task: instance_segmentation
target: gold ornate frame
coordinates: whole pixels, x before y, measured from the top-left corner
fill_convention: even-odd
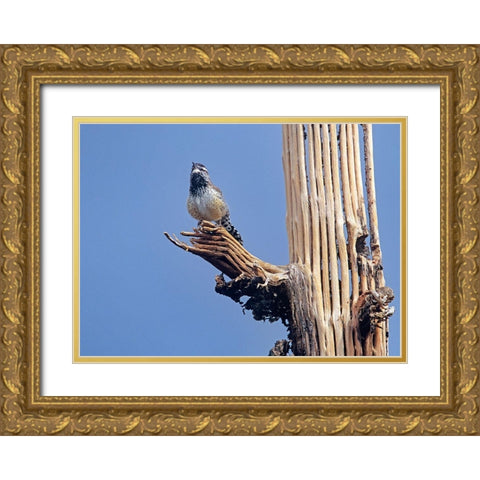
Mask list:
[[[1,396],[0,433],[29,435],[52,434],[72,435],[91,434],[204,434],[309,434],[478,434],[480,429],[479,404],[479,363],[478,262],[480,247],[478,242],[479,122],[480,46],[443,46],[319,46],[315,45],[269,46],[170,45],[150,46],[5,45],[0,47],[1,99],[1,232],[1,281],[2,305],[0,331],[0,392]],[[40,90],[42,84],[233,84],[252,83],[275,84],[436,84],[441,88],[441,378],[441,392],[439,397],[48,397],[40,395]]]

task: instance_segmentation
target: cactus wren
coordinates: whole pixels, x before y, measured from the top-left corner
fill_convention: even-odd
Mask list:
[[[204,220],[213,221],[222,226],[241,244],[243,244],[242,238],[237,230],[230,222],[229,208],[220,189],[211,182],[207,168],[203,165],[199,163],[193,163],[190,176],[190,182],[189,195],[187,201],[187,208],[190,215],[194,218],[200,221]]]

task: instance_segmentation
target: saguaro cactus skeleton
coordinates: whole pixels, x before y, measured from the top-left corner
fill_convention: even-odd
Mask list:
[[[282,321],[287,327],[289,340],[281,340],[270,350],[270,355],[286,355],[289,347],[294,356],[384,356],[388,354],[388,319],[394,311],[388,304],[393,300],[393,291],[385,285],[379,236],[374,176],[372,129],[371,124],[363,124],[361,132],[358,124],[289,124],[283,126],[283,163],[286,193],[286,222],[289,244],[289,264],[285,266],[273,265],[256,258],[234,239],[223,227],[205,221],[192,232],[181,232],[192,240],[189,245],[166,233],[168,239],[181,248],[205,259],[231,279],[228,283],[222,275],[216,276],[216,291],[238,302],[245,296],[250,297],[242,306],[251,311],[256,320]],[[360,134],[364,140],[364,169],[360,149]]]

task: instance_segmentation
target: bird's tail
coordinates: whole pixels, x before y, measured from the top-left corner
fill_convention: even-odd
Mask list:
[[[222,226],[241,244],[243,245],[243,241],[241,236],[235,227],[231,224],[230,220],[230,216],[228,212],[227,214],[222,217],[219,223]]]

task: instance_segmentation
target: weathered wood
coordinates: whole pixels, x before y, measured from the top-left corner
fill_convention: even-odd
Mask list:
[[[327,218],[326,199],[323,170],[324,156],[324,149],[322,144],[320,126],[318,123],[313,126],[313,136],[316,165],[315,171],[311,175],[311,182],[317,188],[319,205],[318,209],[319,215],[320,239],[321,265],[321,276],[323,296],[324,320],[323,335],[326,342],[326,355],[333,356],[335,351],[335,342],[333,330],[329,326],[332,315],[330,277],[329,275],[330,263],[328,241]]]
[[[317,175],[311,173],[321,171],[321,145],[319,139],[319,134],[316,130],[314,125],[310,125],[307,133],[308,142],[310,182],[311,228],[312,249],[311,266],[314,301],[318,308],[316,314],[317,331],[320,355],[327,355],[326,333],[327,327],[325,316],[324,297],[321,281],[321,275],[322,271],[321,264],[320,224],[319,199],[319,188],[317,182]]]
[[[360,295],[369,289],[369,275],[368,254],[365,249],[364,243],[368,233],[364,214],[365,210],[363,202],[363,183],[361,178],[360,165],[359,146],[355,144],[355,130],[354,125],[348,123],[347,131],[348,166],[353,210],[355,221],[355,237],[350,240],[355,246],[360,282]]]
[[[293,210],[294,202],[292,194],[292,184],[287,175],[284,174],[286,198],[286,228],[288,240],[289,252],[289,260],[294,262],[293,255],[295,242],[293,224]],[[282,129],[282,144],[283,148],[282,153],[283,172],[290,171],[290,165],[291,161],[290,154],[290,144],[288,136],[288,130],[285,128]]]
[[[321,124],[322,136],[323,154],[323,171],[325,187],[325,206],[327,221],[328,246],[330,286],[331,294],[331,304],[332,308],[329,322],[330,330],[334,333],[335,341],[335,356],[345,356],[344,334],[343,327],[341,320],[340,289],[338,270],[338,262],[336,238],[335,215],[335,205],[332,176],[330,141],[327,124]],[[334,140],[336,143],[336,136]]]
[[[337,128],[335,124],[329,124],[330,138],[335,140],[331,141],[332,173],[335,208],[335,229],[341,273],[341,320],[343,324],[345,341],[345,354],[348,356],[355,356],[355,351],[353,341],[353,330],[350,309],[350,294],[349,275],[347,245],[343,228],[345,221],[342,205],[339,169],[338,149],[337,140]]]
[[[340,160],[342,184],[343,202],[347,228],[348,246],[348,253],[350,270],[351,288],[351,304],[355,305],[359,296],[359,281],[357,261],[357,256],[354,239],[356,236],[356,225],[352,202],[352,196],[351,189],[348,166],[346,130],[346,125],[340,124]],[[357,317],[352,314],[352,325],[354,341],[355,355],[360,356],[364,354],[358,331],[359,326]]]
[[[375,184],[373,156],[373,147],[372,124],[363,124],[364,140],[365,171],[367,195],[367,199],[370,230],[370,244],[373,268],[373,274],[375,281],[375,290],[385,286],[385,281],[383,272],[382,255],[379,234]],[[375,354],[382,355],[387,355],[388,351],[387,345],[388,319],[387,317],[384,328],[374,332],[374,346]]]
[[[373,149],[372,124],[363,124],[365,157],[365,170],[367,193],[368,212],[370,227],[370,242],[371,252],[374,268],[374,274],[376,283],[376,287],[381,287],[385,286],[382,261],[382,255],[380,245],[376,196],[373,157]]]
[[[321,302],[314,284],[311,273],[312,244],[311,239],[311,216],[309,192],[307,177],[307,166],[304,143],[304,134],[302,125],[295,124],[283,126],[289,148],[289,164],[284,169],[285,181],[292,186],[291,194],[294,201],[292,208],[291,224],[287,226],[287,230],[293,233],[293,248],[290,260],[291,264],[298,265],[298,276],[291,273],[298,281],[301,277],[301,285],[291,298],[294,307],[292,311],[294,325],[308,325],[308,329],[302,333],[306,337],[305,345],[306,353],[310,356],[322,354],[323,344],[321,318],[319,314]]]
[[[301,311],[301,315],[308,316],[312,323],[312,327],[308,332],[307,355],[318,355],[319,344],[315,319],[318,315],[318,309],[317,300],[314,295],[310,268],[311,256],[311,241],[310,206],[307,182],[307,176],[303,129],[302,125],[296,124],[290,126],[290,133],[292,141],[292,164],[294,168],[292,170],[293,176],[291,179],[295,187],[295,216],[300,221],[296,222],[299,237],[298,248],[298,263],[307,266],[307,274],[304,278],[304,292],[297,292],[297,296],[301,295],[304,305]],[[297,316],[300,312],[297,311],[292,313]]]
[[[268,279],[273,279],[277,280],[287,273],[287,267],[274,265],[259,259],[250,253],[221,226],[203,220],[193,232],[181,232],[182,235],[191,238],[191,246],[181,241],[175,236],[173,236],[164,231],[164,235],[174,244],[180,248],[203,258],[217,268],[223,273],[233,279],[243,274],[252,278],[258,276]]]

